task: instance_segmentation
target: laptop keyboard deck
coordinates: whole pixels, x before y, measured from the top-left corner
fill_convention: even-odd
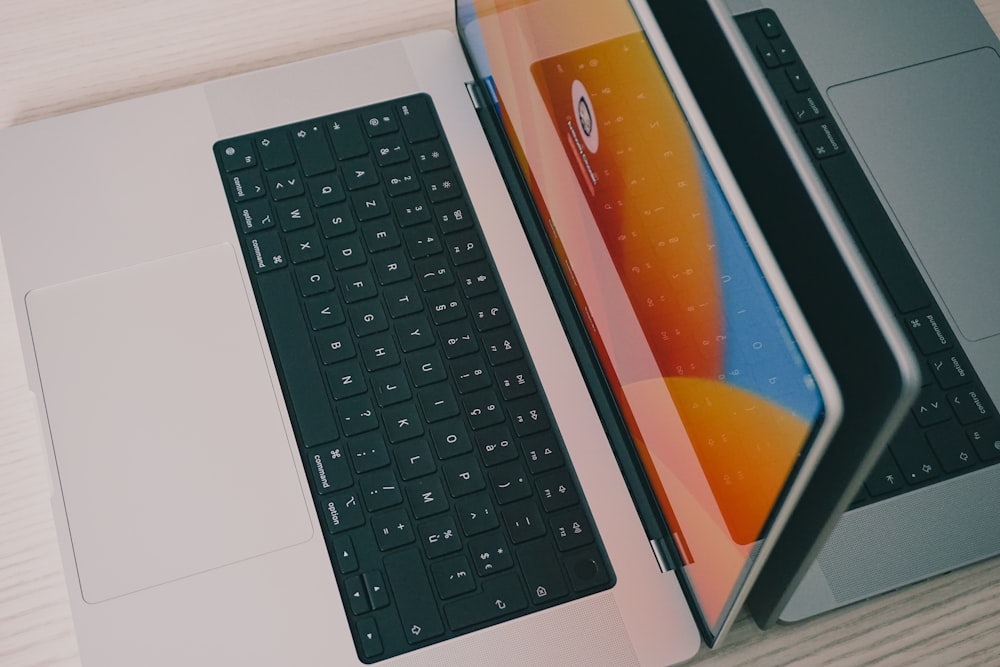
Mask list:
[[[857,507],[1000,462],[1000,426],[995,407],[880,202],[833,117],[800,60],[787,33],[773,10],[760,10],[735,17],[738,25],[761,63],[766,76],[817,169],[825,181],[868,258],[903,328],[909,331],[914,349],[923,362],[923,386],[920,396],[851,506]]]
[[[429,97],[418,95],[217,142],[215,152],[308,477],[360,659],[370,663],[612,586],[613,576],[526,349]]]

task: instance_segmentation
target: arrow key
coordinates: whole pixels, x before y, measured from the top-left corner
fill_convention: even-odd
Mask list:
[[[358,615],[371,610],[365,588],[361,576],[354,576],[346,580],[345,585],[345,590],[349,603],[352,614]]]
[[[378,571],[371,571],[363,574],[362,577],[367,593],[370,604],[372,609],[379,609],[389,605],[389,597],[383,579],[382,574]]]
[[[358,620],[356,628],[358,638],[363,656],[367,658],[374,658],[383,652],[383,646],[375,619],[369,616]]]

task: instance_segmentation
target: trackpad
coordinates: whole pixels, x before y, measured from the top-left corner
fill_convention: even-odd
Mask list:
[[[984,48],[833,87],[829,91],[830,98],[928,274],[965,338],[974,342],[1000,333],[1000,310],[992,306],[1000,289],[1000,265],[997,260],[1000,243],[1000,138],[996,123],[1000,116],[1000,58],[995,50]]]
[[[92,604],[300,543],[312,537],[312,525],[296,469],[297,453],[283,426],[277,388],[273,383],[232,246],[220,245],[30,292],[26,301],[44,399],[83,597]]]

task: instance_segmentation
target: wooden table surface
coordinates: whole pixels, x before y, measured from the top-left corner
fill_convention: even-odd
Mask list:
[[[453,26],[451,0],[0,0],[0,128],[192,83],[297,60],[416,31]],[[729,665],[841,664],[848,665],[1000,665],[1000,559],[994,559],[810,621],[761,632],[744,614],[720,650],[700,653],[692,664]],[[0,257],[0,667],[79,664],[49,499],[50,488],[31,396],[26,392],[3,261]],[[977,0],[994,29],[1000,30],[1000,0]]]

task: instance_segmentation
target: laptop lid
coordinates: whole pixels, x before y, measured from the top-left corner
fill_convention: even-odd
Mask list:
[[[650,538],[680,573],[706,641],[713,646],[728,627],[811,469],[840,421],[840,398],[823,357],[662,38],[645,32],[628,2],[603,3],[580,13],[577,3],[548,0],[532,2],[459,2],[459,29],[479,80],[486,122],[500,128],[504,138],[494,147],[502,161],[517,164],[521,177],[511,187],[526,195],[523,220],[578,349],[580,364],[589,370],[594,394],[606,393],[604,419],[640,509],[652,507],[645,517]]]
[[[764,626],[774,623],[789,596],[868,473],[914,399],[920,383],[920,371],[909,344],[872,273],[778,103],[763,80],[755,60],[721,2],[678,5],[665,2],[649,3],[659,26],[668,39],[717,138],[793,290],[822,347],[844,396],[844,421],[803,496],[750,598],[755,618]]]

